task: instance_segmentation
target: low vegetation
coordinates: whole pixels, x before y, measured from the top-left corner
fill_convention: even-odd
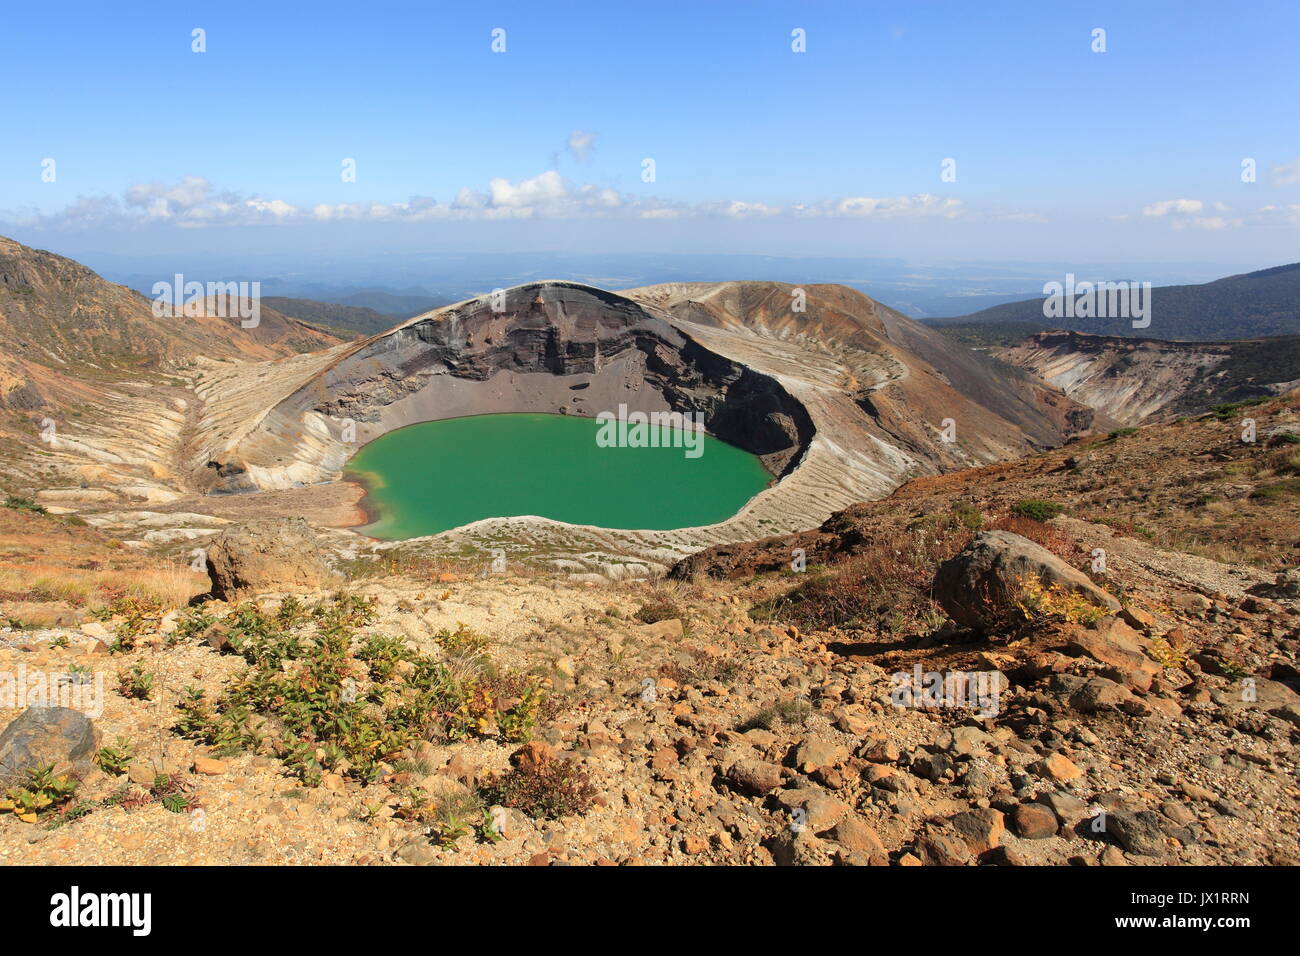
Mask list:
[[[566,759],[548,759],[535,764],[525,764],[514,767],[507,772],[488,778],[480,788],[488,802],[517,810],[534,819],[557,819],[572,814],[581,814],[589,810],[597,794],[586,772]]]
[[[1045,522],[1065,512],[1065,507],[1059,503],[1038,499],[1025,499],[1015,503],[1011,509],[1013,515],[1041,522]]]
[[[520,742],[531,736],[542,702],[542,690],[531,677],[498,672],[484,652],[483,638],[463,627],[436,636],[445,653],[441,659],[420,653],[399,638],[377,635],[358,636],[357,631],[374,620],[373,603],[360,596],[340,594],[309,609],[290,597],[269,613],[250,603],[240,605],[218,624],[232,651],[243,656],[252,667],[231,681],[215,701],[198,688],[187,688],[180,705],[176,732],[209,745],[220,755],[263,749],[275,754],[308,785],[319,785],[325,772],[375,782],[408,746],[420,739],[448,741],[478,736]]]

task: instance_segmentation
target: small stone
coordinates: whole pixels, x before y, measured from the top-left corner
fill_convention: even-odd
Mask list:
[[[1081,777],[1081,771],[1072,761],[1060,754],[1052,754],[1047,757],[1030,765],[1029,769],[1039,776],[1058,782],[1066,782]]]
[[[556,755],[556,749],[540,741],[531,741],[517,749],[511,754],[510,759],[512,766],[522,770],[530,770],[537,769],[554,759]]]
[[[212,758],[199,756],[195,758],[193,764],[193,768],[194,772],[204,775],[220,775],[226,773],[228,766],[225,762]]]
[[[953,765],[951,759],[945,754],[926,754],[912,761],[910,768],[914,774],[930,781],[937,782],[946,774],[952,770]]]
[[[972,853],[981,854],[999,846],[1001,837],[1005,831],[1004,818],[1001,812],[990,809],[976,809],[961,812],[950,818],[949,822],[956,831],[965,841]]]
[[[828,835],[831,839],[853,852],[866,854],[872,865],[887,865],[888,855],[883,844],[873,828],[855,814],[850,814],[833,826]]]
[[[1129,866],[1128,862],[1119,848],[1112,846],[1107,846],[1100,856],[1100,865],[1105,866]]]
[[[1016,835],[1024,839],[1036,840],[1048,838],[1056,834],[1058,827],[1056,816],[1051,809],[1041,804],[1022,804],[1012,813],[1012,827]]]
[[[1113,836],[1128,852],[1140,855],[1158,857],[1165,855],[1168,845],[1162,830],[1160,816],[1149,810],[1134,812],[1122,810],[1114,810],[1107,814],[1105,829],[1106,833]]]
[[[782,792],[776,798],[790,811],[792,818],[800,822],[813,833],[820,835],[835,826],[853,811],[850,806],[816,789],[802,789]]]
[[[434,848],[424,841],[412,841],[402,846],[396,853],[397,858],[409,864],[416,865],[431,865],[437,861],[438,855]]]
[[[835,766],[847,760],[849,755],[845,747],[820,738],[810,737],[801,742],[795,754],[795,766],[806,774],[821,768]]]
[[[757,795],[762,795],[778,788],[782,782],[781,768],[777,765],[756,759],[749,758],[739,760],[728,769],[725,775],[728,782],[741,791]]]
[[[971,853],[965,841],[954,834],[938,832],[925,835],[916,842],[916,849],[925,865],[952,866],[965,866],[971,861]]]
[[[92,756],[98,750],[99,733],[92,720],[77,710],[63,707],[45,707],[31,706],[25,710],[0,733],[0,781],[21,779],[27,771],[53,765],[56,772],[89,770]]]
[[[707,840],[701,837],[694,835],[686,835],[682,840],[682,847],[683,851],[690,855],[697,855],[706,851],[709,844]]]
[[[672,640],[681,638],[684,632],[682,620],[676,618],[669,618],[654,623],[637,626],[634,630],[638,638],[645,639]]]

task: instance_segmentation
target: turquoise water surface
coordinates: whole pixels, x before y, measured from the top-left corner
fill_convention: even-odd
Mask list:
[[[698,445],[698,457],[688,457],[685,447],[601,447],[596,440],[602,424],[595,419],[543,414],[498,414],[421,423],[387,433],[361,449],[348,465],[348,476],[365,484],[369,491],[362,503],[374,521],[360,531],[381,539],[401,539],[432,534],[488,517],[535,515],[572,523],[623,529],[669,529],[716,523],[733,515],[772,479],[755,456],[704,434],[688,436]],[[661,444],[682,443],[684,433],[661,430]]]

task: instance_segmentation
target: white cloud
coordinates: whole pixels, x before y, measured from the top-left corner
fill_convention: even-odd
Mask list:
[[[595,146],[596,134],[589,131],[575,130],[570,133],[565,147],[575,159],[581,163],[589,162]]]
[[[1270,183],[1275,186],[1283,186],[1300,184],[1300,157],[1291,162],[1274,167],[1270,170]]]
[[[1167,219],[1171,228],[1175,230],[1196,229],[1214,231],[1240,227],[1245,224],[1245,220],[1239,217],[1213,216],[1200,216],[1207,206],[1202,200],[1184,199],[1157,201],[1146,206],[1142,210],[1143,217],[1162,218]],[[1222,213],[1230,211],[1230,207],[1222,202],[1213,202],[1213,210]]]
[[[219,192],[203,177],[188,176],[173,184],[153,182],[130,186],[120,197],[84,197],[58,213],[21,219],[22,224],[54,228],[96,226],[122,227],[164,223],[183,228],[311,222],[405,222],[534,219],[627,218],[648,220],[661,219],[714,218],[748,220],[773,217],[872,218],[925,217],[953,218],[971,213],[961,200],[926,193],[891,197],[847,197],[787,206],[735,199],[693,203],[639,197],[602,185],[572,182],[553,169],[515,181],[502,177],[491,178],[483,190],[462,186],[449,202],[418,195],[405,202],[316,203],[299,206],[282,199]],[[1039,221],[1034,213],[985,212],[986,217],[1017,221]]]
[[[961,200],[925,193],[916,195],[881,198],[861,197],[848,197],[807,205],[801,204],[791,207],[791,212],[798,216],[850,218],[879,218],[937,216],[951,218],[963,214],[965,207]]]
[[[1181,199],[1161,201],[1145,206],[1142,211],[1143,216],[1154,217],[1159,217],[1175,215],[1189,215],[1201,212],[1204,204],[1201,200]]]
[[[1280,223],[1294,225],[1300,225],[1300,204],[1291,204],[1287,205],[1270,205],[1260,208],[1260,217],[1263,222],[1271,224]]]

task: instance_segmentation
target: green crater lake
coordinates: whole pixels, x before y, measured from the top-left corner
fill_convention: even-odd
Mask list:
[[[433,534],[485,518],[530,515],[608,528],[662,530],[717,523],[735,514],[772,479],[756,457],[710,436],[657,428],[660,447],[601,447],[596,440],[603,424],[595,419],[546,414],[493,414],[422,423],[391,431],[363,447],[347,465],[347,476],[364,484],[368,492],[361,503],[373,522],[360,530],[376,538],[395,540]],[[674,439],[700,444],[693,447],[665,447]],[[687,457],[687,451],[700,451],[698,457]]]

